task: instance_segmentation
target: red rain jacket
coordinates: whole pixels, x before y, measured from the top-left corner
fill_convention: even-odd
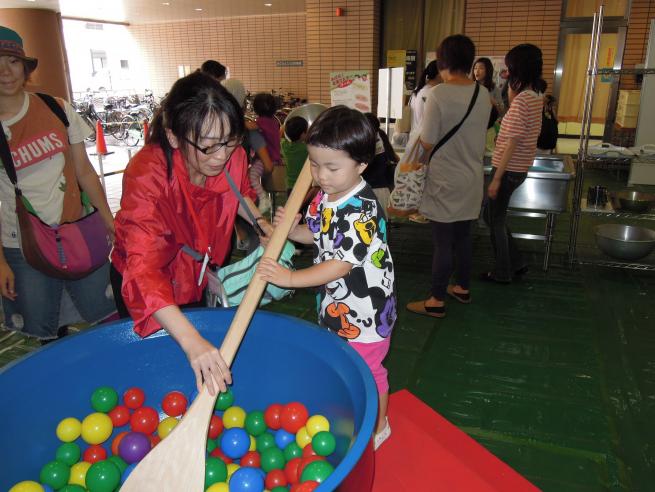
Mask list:
[[[202,265],[180,249],[186,244],[199,252],[200,241],[191,215],[188,210],[181,186],[185,186],[211,247],[213,264],[222,265],[227,255],[239,204],[223,173],[215,177],[208,177],[204,188],[192,185],[181,154],[177,149],[173,155],[173,177],[168,179],[164,153],[158,146],[148,145],[135,155],[125,170],[121,206],[115,221],[116,237],[111,259],[114,266],[123,276],[122,294],[126,305],[134,321],[134,330],[143,338],[162,328],[152,316],[158,310],[169,305],[181,305],[199,301],[207,281],[206,275],[201,286],[196,285]],[[254,199],[256,195],[249,183],[245,150],[240,147],[235,150],[227,164],[226,168],[244,196]]]

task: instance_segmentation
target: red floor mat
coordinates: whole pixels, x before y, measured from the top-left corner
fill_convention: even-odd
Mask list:
[[[388,413],[392,434],[375,455],[375,475],[373,492],[435,492],[439,491],[458,492],[483,492],[488,491],[535,492],[537,488],[471,438],[406,390],[402,390],[390,396]]]

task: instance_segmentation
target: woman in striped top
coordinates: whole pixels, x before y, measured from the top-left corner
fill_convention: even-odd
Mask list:
[[[511,49],[504,58],[509,74],[508,81],[510,106],[502,121],[492,160],[491,181],[487,189],[488,200],[484,215],[485,222],[489,225],[492,245],[495,257],[495,265],[493,270],[482,274],[483,280],[501,283],[510,283],[514,275],[520,275],[526,272],[527,268],[506,224],[507,211],[512,193],[523,183],[536,154],[537,142],[541,127],[541,114],[546,83],[542,78],[542,51],[532,44],[521,44]]]

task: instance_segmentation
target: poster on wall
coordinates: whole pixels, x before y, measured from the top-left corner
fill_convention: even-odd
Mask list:
[[[417,50],[406,50],[405,61],[405,87],[407,91],[412,91],[416,88],[417,66]]]
[[[398,67],[404,67],[406,58],[406,50],[387,50],[387,68]]]
[[[369,71],[342,71],[330,73],[330,84],[331,106],[342,105],[364,112],[371,112],[371,92]]]

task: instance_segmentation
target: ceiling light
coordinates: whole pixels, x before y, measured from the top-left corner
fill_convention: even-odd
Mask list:
[[[162,5],[166,6],[170,6],[170,3],[168,2],[163,2]]]
[[[200,8],[196,8],[193,10],[197,11],[201,11],[204,9]]]
[[[273,6],[272,5],[272,3],[265,3],[264,6],[269,7]]]

